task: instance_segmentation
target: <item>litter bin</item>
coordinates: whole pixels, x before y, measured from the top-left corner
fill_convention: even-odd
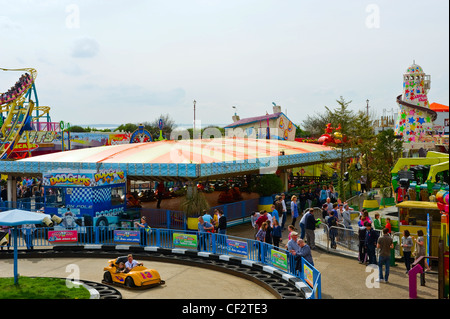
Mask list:
[[[393,244],[394,246],[392,250],[391,248],[390,264],[390,266],[397,266],[397,264],[395,262],[395,250],[397,243],[397,241],[394,241]]]

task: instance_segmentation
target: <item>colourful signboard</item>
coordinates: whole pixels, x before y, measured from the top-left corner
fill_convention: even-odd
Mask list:
[[[230,253],[247,256],[248,254],[248,247],[246,242],[234,240],[232,239],[227,239],[227,249],[229,253]]]
[[[48,241],[52,243],[60,243],[77,242],[78,240],[78,232],[75,230],[62,230],[60,231],[48,231]]]
[[[192,248],[197,249],[197,244],[198,242],[197,235],[186,234],[182,233],[173,233],[173,245],[176,247]]]
[[[94,185],[92,185],[93,178],[92,173],[88,174],[82,173],[60,173],[54,172],[52,173],[48,173],[43,176],[43,184],[46,186],[68,186],[72,187],[83,186],[89,187]]]
[[[281,252],[277,250],[271,249],[271,260],[273,265],[285,271],[289,270],[288,269],[288,259],[286,254]]]
[[[52,171],[48,172],[43,175],[43,186],[68,187],[83,187],[104,186],[117,184],[121,184],[126,182],[126,173],[122,170],[117,170],[111,169],[109,170],[102,170],[97,172],[93,171],[70,172]]]
[[[314,285],[314,273],[312,267],[311,269],[305,261],[303,264],[303,269],[304,279],[308,284],[312,289]]]
[[[121,184],[126,182],[125,173],[123,170],[117,170],[109,169],[111,170],[106,170],[100,171],[94,174],[94,180],[96,184],[96,186],[102,186],[116,184]]]
[[[140,233],[139,231],[119,230],[114,230],[114,241],[117,242],[137,243],[141,242],[140,241]]]

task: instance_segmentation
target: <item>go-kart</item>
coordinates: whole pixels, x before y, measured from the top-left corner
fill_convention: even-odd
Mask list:
[[[129,272],[125,272],[119,271],[119,265],[122,261],[124,264],[127,260],[127,256],[124,256],[108,261],[108,266],[104,268],[104,274],[102,282],[108,284],[115,284],[129,288],[148,288],[164,284],[166,282],[161,279],[160,275],[157,270],[145,268],[143,265],[132,268]]]

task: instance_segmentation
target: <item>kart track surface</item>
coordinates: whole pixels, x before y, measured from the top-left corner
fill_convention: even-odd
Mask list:
[[[156,269],[166,284],[146,289],[130,289],[113,285],[122,295],[122,299],[276,299],[275,295],[263,287],[247,279],[220,271],[187,265],[146,260],[142,260],[145,267]],[[104,273],[103,268],[108,265],[109,257],[103,258],[61,258],[20,258],[18,264],[18,271],[21,276],[70,278],[76,279],[78,275],[80,279],[101,283]],[[1,277],[13,277],[13,259],[1,259],[0,264]],[[141,261],[137,256],[136,260]]]

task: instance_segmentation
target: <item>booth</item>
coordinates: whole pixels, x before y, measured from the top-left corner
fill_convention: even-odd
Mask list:
[[[397,204],[399,221],[399,231],[402,235],[404,230],[409,230],[410,234],[416,238],[418,230],[423,230],[425,242],[426,247],[429,247],[429,256],[438,256],[438,246],[441,233],[441,217],[440,210],[436,202],[412,201],[404,201]],[[430,239],[430,245],[428,243]]]
[[[43,174],[43,185],[45,193],[45,211],[47,214],[56,215],[62,219],[61,226],[66,229],[76,228],[76,226],[95,226],[110,227],[114,228],[119,227],[128,227],[132,226],[132,216],[126,213],[126,173],[122,170],[109,169],[96,171],[92,170],[81,170],[77,172],[51,171]]]

